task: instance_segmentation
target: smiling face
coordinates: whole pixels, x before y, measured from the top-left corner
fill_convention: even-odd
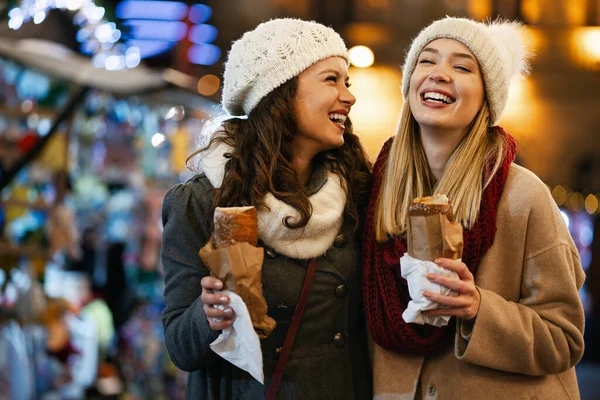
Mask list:
[[[412,113],[421,128],[452,130],[461,130],[465,132],[484,103],[484,85],[482,75],[476,59],[472,52],[464,45],[456,40],[443,38],[435,40],[426,45],[419,56],[416,67],[410,79],[409,100]]]
[[[293,141],[294,154],[302,153],[315,155],[320,152],[342,146],[344,142],[343,134],[345,130],[345,122],[351,107],[357,99],[349,92],[348,75],[348,67],[346,61],[340,57],[331,57],[314,64],[299,75],[297,88],[293,103],[297,125],[297,131]]]

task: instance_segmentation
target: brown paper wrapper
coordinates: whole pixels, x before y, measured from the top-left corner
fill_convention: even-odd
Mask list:
[[[275,328],[276,323],[267,313],[268,307],[262,293],[262,268],[264,256],[264,249],[253,246],[245,242],[239,243],[224,248],[214,249],[212,239],[199,251],[199,255],[213,276],[221,280],[224,285],[224,290],[229,290],[239,295],[246,304],[254,327],[260,339],[265,339]]]
[[[463,246],[463,230],[462,225],[458,222],[451,222],[444,213],[431,215],[409,216],[407,233],[408,253],[411,257],[425,261],[433,261],[438,258],[442,258],[457,259],[462,258]]]

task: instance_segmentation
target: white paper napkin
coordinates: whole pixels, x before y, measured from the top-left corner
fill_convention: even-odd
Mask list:
[[[422,315],[422,311],[446,307],[424,297],[422,292],[427,291],[432,293],[457,297],[458,293],[441,285],[432,282],[427,279],[427,275],[431,273],[436,273],[446,277],[451,277],[458,278],[458,273],[445,269],[430,261],[424,261],[410,257],[406,252],[400,260],[401,274],[407,281],[411,300],[408,305],[402,316],[405,322],[409,323],[426,324],[433,325],[439,327],[447,325],[451,316],[432,316]]]
[[[232,308],[236,316],[232,326],[223,330],[217,339],[210,344],[211,349],[217,354],[239,368],[247,372],[258,381],[264,385],[264,379],[262,353],[259,339],[254,329],[247,307],[240,296],[230,291],[225,290],[219,293],[221,293],[229,297],[230,301],[227,306],[218,306],[218,308],[228,307]]]

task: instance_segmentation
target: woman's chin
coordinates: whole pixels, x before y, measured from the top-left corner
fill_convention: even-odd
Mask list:
[[[341,136],[338,138],[332,139],[332,140],[325,143],[323,145],[322,151],[326,151],[331,150],[342,147],[343,146],[345,142],[343,136],[339,135]]]

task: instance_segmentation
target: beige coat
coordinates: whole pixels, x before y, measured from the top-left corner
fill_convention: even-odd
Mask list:
[[[374,398],[378,400],[449,399],[553,399],[580,399],[574,367],[583,354],[584,311],[577,292],[585,279],[577,251],[558,209],[545,185],[530,171],[512,164],[498,210],[495,242],[480,261],[475,278],[481,297],[480,308],[473,327],[458,320],[454,348],[436,356],[425,357],[396,354],[374,344],[373,353],[374,379]]]

